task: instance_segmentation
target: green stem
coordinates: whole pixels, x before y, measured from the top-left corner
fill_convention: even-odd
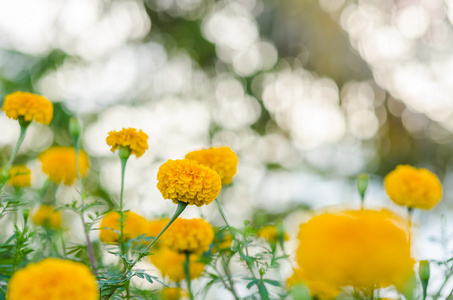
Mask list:
[[[239,298],[235,290],[234,286],[234,282],[232,279],[232,275],[230,270],[228,266],[228,261],[226,261],[224,256],[221,256],[222,264],[224,271],[228,279],[230,287],[230,291],[231,291],[235,299],[235,300],[239,300]]]
[[[409,246],[411,246],[411,236],[412,224],[412,220],[414,209],[415,208],[409,207],[408,208],[408,238]]]
[[[186,258],[184,264],[183,262],[184,270],[186,275],[186,279],[189,293],[190,299],[190,300],[194,300],[193,295],[191,287],[190,268],[190,253],[188,252],[185,253]]]
[[[22,118],[23,120],[23,117],[19,117],[20,131],[19,139],[18,140],[12,152],[9,160],[7,165],[5,169],[6,172],[8,172],[13,163],[15,158],[22,143],[25,137],[27,129],[30,123],[31,122],[26,122],[20,119]]]
[[[220,213],[225,223],[230,230],[230,226],[228,222],[221,206],[217,198],[216,197],[215,201],[218,207]]]
[[[127,162],[127,158],[121,158],[121,180],[120,201],[119,209],[120,217],[120,234],[119,238],[121,253],[124,255],[126,251],[124,244],[124,214],[123,209],[124,211],[123,201],[124,185],[125,171]]]
[[[433,296],[433,300],[437,300],[439,298],[442,291],[445,286],[451,277],[451,276],[453,273],[450,273],[446,275],[445,279],[439,289],[437,293]]]

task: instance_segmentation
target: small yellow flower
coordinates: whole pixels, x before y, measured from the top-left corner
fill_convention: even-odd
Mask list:
[[[161,292],[162,296],[162,300],[179,300],[186,296],[187,296],[187,294],[182,288],[178,287],[166,287],[168,288],[163,288]]]
[[[141,130],[137,131],[137,129],[133,128],[124,129],[124,128],[120,131],[112,131],[108,133],[108,137],[106,139],[107,144],[111,147],[111,151],[113,152],[118,149],[122,146],[130,149],[132,155],[133,153],[137,158],[143,155],[148,148],[148,144],[147,140],[149,136]]]
[[[100,240],[106,243],[111,244],[115,244],[119,242],[120,222],[120,216],[119,212],[113,211],[106,214],[101,222],[100,227]],[[148,223],[145,218],[132,212],[124,212],[123,230],[124,240],[126,241],[130,239],[136,238],[141,235],[146,235],[147,227]]]
[[[53,258],[48,258],[36,263],[31,263],[24,268],[14,273],[9,282],[7,299],[12,300],[63,300],[95,300],[99,297],[96,279],[87,266],[81,263],[72,261]]]
[[[294,285],[302,284],[306,285],[309,289],[310,295],[318,299],[335,299],[340,292],[339,288],[335,286],[331,286],[324,283],[311,280],[310,281],[301,269],[295,269],[293,275],[287,279],[287,290],[291,289]]]
[[[62,224],[61,216],[61,212],[57,210],[53,207],[49,205],[41,205],[37,212],[33,215],[32,220],[34,224],[49,228],[56,230],[61,228],[61,222]]]
[[[160,167],[157,176],[158,182],[157,187],[165,199],[171,199],[175,204],[179,201],[188,203],[190,205],[195,205],[200,206],[211,203],[219,194],[221,187],[221,181],[219,176],[215,171],[192,160],[184,159],[182,160],[169,160]]]
[[[154,254],[150,256],[151,261],[161,272],[163,277],[168,276],[171,280],[175,282],[179,282],[186,278],[184,269],[183,264],[186,259],[186,255],[173,251],[167,247],[163,247]],[[193,253],[190,258],[190,278],[194,279],[200,276],[203,272],[205,264],[198,262],[199,257]]]
[[[17,92],[10,94],[5,97],[2,109],[6,114],[9,118],[17,120],[19,117],[23,117],[25,121],[30,122],[33,120],[39,123],[49,125],[52,119],[53,115],[53,104],[48,100],[44,97],[39,95],[26,92],[17,91]]]
[[[263,238],[270,243],[274,243],[278,241],[279,237],[279,235],[278,228],[274,225],[268,225],[266,226],[265,226],[259,230],[258,231],[257,236]],[[286,241],[290,238],[289,237],[285,231],[283,234],[283,240]]]
[[[299,238],[299,245],[296,255],[299,266],[311,281],[319,282],[332,286],[354,286],[359,288],[380,287],[403,284],[411,275],[413,271],[414,261],[410,256],[410,247],[405,229],[405,222],[388,211],[361,210],[325,213],[314,217],[300,227]]]
[[[42,164],[42,171],[49,176],[49,179],[56,183],[63,183],[70,186],[77,178],[77,174],[75,158],[75,149],[72,147],[54,146],[40,153],[38,157]],[[89,167],[88,155],[83,151],[79,151],[79,168],[81,176],[83,177],[87,174]]]
[[[218,173],[220,177],[223,184],[230,184],[234,175],[235,175],[237,170],[238,158],[236,154],[228,147],[224,146],[225,147],[214,147],[190,152],[184,157],[187,159],[193,160],[212,169]]]
[[[399,205],[407,206],[411,208],[430,209],[438,203],[442,196],[442,185],[436,175],[427,170],[422,168],[418,169],[408,165],[399,165],[396,169],[389,173],[384,180],[384,185],[387,193],[392,201]]]
[[[15,165],[11,167],[10,172],[11,177],[10,178],[8,182],[8,184],[18,188],[31,186],[31,172],[29,168],[28,170],[28,167],[24,165]]]
[[[214,232],[212,226],[204,220],[199,218],[187,219],[178,218],[174,222],[167,230],[164,241],[165,245],[174,251],[181,253],[202,253],[208,250],[214,238]]]

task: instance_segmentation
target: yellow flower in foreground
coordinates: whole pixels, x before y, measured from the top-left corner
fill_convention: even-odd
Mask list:
[[[53,258],[48,258],[36,263],[32,263],[13,274],[9,283],[7,299],[12,300],[91,300],[95,300],[99,298],[96,279],[88,267],[81,263],[72,261]]]
[[[287,286],[288,290],[294,286],[298,284],[302,284],[306,285],[309,289],[310,295],[318,299],[335,299],[338,295],[340,293],[340,289],[337,287],[328,285],[322,282],[318,282],[308,279],[304,273],[299,269],[295,269],[293,275],[287,279]]]
[[[190,205],[195,205],[200,206],[211,203],[219,194],[221,187],[221,181],[219,176],[215,171],[192,160],[184,159],[182,160],[169,160],[160,167],[157,176],[158,182],[157,187],[165,199],[171,199],[175,204],[179,201],[188,203]]]
[[[399,165],[396,169],[391,172],[385,177],[384,182],[385,189],[391,200],[397,204],[413,208],[430,209],[438,203],[442,196],[442,185],[436,175],[427,170],[422,168],[418,169],[408,165]]]
[[[105,215],[100,225],[100,240],[106,243],[111,244],[115,244],[119,242],[120,222],[120,216],[119,212],[111,211]],[[132,212],[124,212],[123,230],[124,240],[126,241],[137,237],[141,235],[147,235],[147,227],[148,223],[145,218]]]
[[[218,173],[220,177],[223,184],[230,184],[234,175],[235,175],[237,170],[238,158],[236,154],[228,147],[224,146],[225,147],[215,147],[189,152],[184,158],[196,161],[200,164],[204,165],[212,169]]]
[[[10,178],[8,182],[8,184],[18,188],[31,186],[31,173],[27,166],[23,165],[15,165],[11,167],[10,172],[11,177]]]
[[[39,123],[49,125],[53,117],[53,104],[48,100],[44,97],[39,95],[26,92],[17,91],[17,92],[10,94],[5,97],[2,109],[6,114],[10,118],[17,120],[19,117],[23,117],[25,121],[29,122],[33,120]]]
[[[402,284],[411,276],[414,261],[410,256],[410,248],[404,222],[388,211],[361,210],[326,213],[314,217],[300,227],[299,238],[299,245],[296,256],[299,266],[310,280],[323,283],[332,286],[355,286],[361,288],[367,288],[375,286],[382,287]]]
[[[265,226],[259,230],[258,231],[257,236],[263,238],[270,243],[277,242],[279,237],[279,235],[278,228],[274,225],[269,225]],[[283,240],[286,241],[290,238],[289,237],[285,231],[283,234]]]
[[[130,149],[132,154],[134,154],[137,158],[143,155],[148,148],[148,135],[141,130],[137,131],[137,129],[133,128],[124,129],[124,128],[120,131],[112,131],[108,133],[108,137],[106,139],[107,144],[111,147],[111,151],[113,152],[118,149],[122,146]]]
[[[164,241],[164,245],[165,245],[174,251],[181,253],[202,253],[208,250],[214,238],[214,232],[212,226],[204,220],[199,218],[189,219],[183,219],[179,218],[174,221],[174,223],[167,229]]]
[[[187,294],[182,288],[178,287],[166,287],[168,288],[163,288],[161,292],[162,296],[162,300],[179,300],[187,296]]]
[[[77,174],[75,158],[75,150],[73,147],[53,146],[39,154],[38,158],[41,162],[43,172],[48,175],[50,180],[56,183],[63,183],[70,186],[77,178]],[[81,176],[83,177],[87,174],[89,167],[88,155],[83,151],[79,151],[79,168]]]
[[[179,282],[186,278],[185,273],[183,266],[183,262],[187,259],[185,254],[181,254],[170,249],[165,247],[163,247],[154,254],[150,256],[151,261],[161,272],[163,277],[168,276],[171,280],[175,282]],[[197,262],[198,256],[193,253],[190,257],[190,278],[193,279],[198,277],[202,274],[205,265],[203,263]]]
[[[47,205],[42,205],[34,215],[33,214],[32,220],[34,224],[53,229],[60,229],[61,227],[62,220],[61,219],[61,212],[56,210],[55,209],[54,207]]]

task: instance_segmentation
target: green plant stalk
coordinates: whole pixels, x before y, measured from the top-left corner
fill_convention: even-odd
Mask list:
[[[124,255],[126,251],[124,244],[124,206],[123,202],[124,186],[125,171],[127,162],[127,158],[121,158],[121,180],[120,201],[119,209],[120,217],[120,234],[119,238],[121,253]]]
[[[184,269],[186,277],[187,284],[190,298],[190,300],[194,300],[193,295],[191,287],[190,268],[190,253],[188,252],[185,253],[186,258],[184,263],[183,264]]]
[[[224,256],[221,256],[222,264],[222,266],[226,275],[230,286],[230,290],[236,300],[239,300],[239,298],[235,290],[234,286],[234,282],[232,279],[232,275],[230,270],[228,266],[228,261],[226,261]]]
[[[409,247],[411,247],[411,239],[412,223],[412,219],[414,211],[414,208],[410,207],[408,207],[408,237]]]
[[[138,257],[130,264],[121,277],[122,280],[124,280],[135,265],[145,256],[149,254],[149,250],[155,245],[158,240],[162,235],[184,210],[187,207],[187,203],[183,202],[178,202],[178,205],[173,215],[167,224],[162,230],[153,240],[143,251],[139,253]],[[109,294],[104,297],[103,300],[107,300],[111,298],[111,297],[119,286],[113,287]]]
[[[13,163],[15,158],[22,143],[26,135],[27,130],[30,123],[24,120],[23,117],[19,117],[18,122],[19,120],[20,128],[20,133],[19,138],[12,152],[7,165],[5,169],[6,172],[8,172]]]
[[[227,219],[219,202],[217,198],[216,197],[215,201],[218,207],[220,213],[226,225],[229,229],[231,229],[228,221],[227,220]]]

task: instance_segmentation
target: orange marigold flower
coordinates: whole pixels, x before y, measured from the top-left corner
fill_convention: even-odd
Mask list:
[[[299,238],[299,245],[296,255],[299,266],[310,280],[323,283],[332,286],[354,286],[360,288],[367,288],[375,286],[381,287],[403,284],[411,275],[413,271],[414,261],[410,256],[410,247],[405,229],[405,222],[388,211],[361,210],[325,213],[314,217],[300,227]]]
[[[48,258],[36,263],[31,263],[24,268],[14,273],[9,282],[8,291],[8,300],[47,300],[54,299],[77,300],[95,300],[99,297],[96,279],[87,266],[81,263],[72,261],[53,258]]]
[[[113,152],[121,147],[125,147],[130,149],[131,153],[135,155],[137,158],[143,155],[148,148],[148,144],[147,140],[149,136],[141,130],[137,131],[138,130],[134,128],[130,128],[126,129],[124,128],[120,131],[112,131],[108,133],[108,137],[106,139],[107,144],[111,147],[111,151]]]
[[[37,212],[33,215],[32,220],[34,224],[42,226],[48,228],[54,229],[56,230],[61,228],[62,219],[61,216],[61,212],[55,209],[55,207],[48,205],[41,205]]]
[[[323,282],[311,281],[303,271],[299,269],[295,269],[293,275],[287,279],[287,282],[286,282],[288,290],[294,286],[300,284],[306,285],[309,289],[310,295],[316,299],[335,299],[338,295],[340,293],[340,289],[338,287],[329,285]]]
[[[42,164],[42,171],[49,176],[49,179],[56,183],[63,183],[70,186],[77,178],[77,174],[75,158],[75,150],[73,147],[55,146],[40,153],[38,157]],[[89,168],[89,162],[87,154],[80,149],[78,157],[80,175],[84,178],[87,173]]]
[[[161,272],[163,277],[168,276],[171,280],[175,282],[179,282],[186,278],[184,269],[183,264],[186,259],[186,255],[174,251],[166,247],[162,247],[161,249],[154,254],[150,256],[151,261]],[[193,279],[199,277],[203,272],[205,264],[198,262],[199,257],[194,254],[190,254],[190,278]]]
[[[228,147],[224,146],[225,147],[214,147],[190,152],[184,157],[187,159],[193,160],[212,169],[218,173],[220,177],[223,184],[230,184],[234,175],[235,175],[237,170],[238,158],[236,154]]]
[[[31,172],[29,168],[28,170],[28,167],[24,165],[15,165],[11,167],[10,172],[10,178],[8,182],[8,184],[18,188],[31,186]]]
[[[202,253],[208,250],[214,238],[214,232],[212,226],[204,220],[199,218],[187,219],[178,218],[174,222],[167,230],[164,241],[165,245],[174,251],[181,253]]]
[[[158,182],[157,187],[165,199],[171,199],[175,204],[179,201],[188,203],[190,205],[195,205],[200,206],[211,203],[219,194],[221,187],[221,181],[219,176],[215,171],[192,160],[184,159],[182,160],[169,160],[160,167],[157,176]]]
[[[23,117],[25,121],[30,122],[33,120],[39,123],[49,125],[53,117],[53,104],[43,96],[26,92],[17,91],[17,92],[10,94],[5,97],[2,109],[6,114],[9,118],[17,120],[19,117]]]
[[[430,209],[438,203],[442,196],[442,185],[436,175],[427,170],[422,168],[418,169],[408,165],[399,165],[396,169],[391,172],[385,177],[384,182],[385,189],[391,200],[397,204],[413,208]]]
[[[111,244],[115,244],[119,242],[120,222],[120,213],[115,211],[111,211],[105,215],[100,225],[100,240],[106,243]],[[145,218],[135,213],[128,211],[130,212],[124,212],[123,231],[124,239],[125,241],[136,238],[141,235],[146,235],[148,221]]]
[[[279,237],[279,235],[278,228],[274,225],[267,225],[258,230],[257,236],[263,238],[270,243],[274,243],[278,241]],[[283,240],[286,241],[290,238],[289,237],[286,232],[283,232]]]

